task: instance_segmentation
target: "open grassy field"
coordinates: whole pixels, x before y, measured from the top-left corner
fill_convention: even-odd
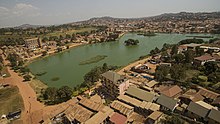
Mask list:
[[[23,101],[21,95],[19,93],[19,89],[16,87],[7,87],[9,88],[0,89],[0,117],[3,114],[8,114],[9,112],[13,112],[20,109],[22,110],[24,108],[23,103]]]
[[[57,31],[55,31],[51,33],[49,33],[45,35],[38,35],[41,37],[46,37],[55,36],[59,37],[60,35],[65,36],[67,34],[73,35],[71,34],[76,33],[88,31],[89,32],[93,30],[97,30],[96,29],[95,27],[87,27],[83,28],[69,30]],[[0,35],[0,40],[2,40],[10,38],[17,39],[22,38],[26,39],[24,38],[29,38],[36,37],[36,35],[32,35],[22,34],[23,35],[15,34],[11,34],[10,32],[6,33],[8,34]]]
[[[66,31],[55,31],[55,32],[44,35],[41,36],[47,37],[54,36],[58,36],[62,35],[63,36],[67,34],[72,35],[74,33],[76,33],[88,31],[89,32],[93,30],[96,30],[96,28],[90,27],[86,28],[81,28],[77,30],[74,29]]]
[[[46,89],[47,87],[48,86],[39,80],[35,79],[34,79],[30,81],[29,84],[36,93],[37,95],[41,95],[41,91],[42,89]]]

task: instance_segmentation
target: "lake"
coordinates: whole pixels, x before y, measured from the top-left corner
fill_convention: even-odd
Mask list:
[[[124,66],[137,59],[143,55],[147,55],[150,51],[156,47],[161,48],[165,42],[171,44],[179,42],[179,41],[191,37],[186,36],[198,36],[198,34],[161,34],[157,34],[157,36],[151,37],[142,36],[132,33],[128,33],[121,37],[118,41],[102,43],[93,44],[76,47],[64,52],[53,55],[33,62],[30,64],[28,66],[33,74],[45,73],[40,76],[37,76],[37,78],[49,86],[56,87],[60,87],[66,85],[72,87],[76,86],[77,84],[81,84],[83,81],[83,76],[93,68],[96,66],[100,66],[104,63],[111,65]],[[87,64],[83,65],[80,65],[80,62],[85,61],[89,59],[99,55],[103,55],[107,56],[102,60],[96,63]],[[141,42],[135,46],[125,46],[124,43],[125,40],[130,39],[128,38],[137,39]],[[205,36],[210,36],[209,34],[205,34]],[[209,40],[208,38],[203,40]]]

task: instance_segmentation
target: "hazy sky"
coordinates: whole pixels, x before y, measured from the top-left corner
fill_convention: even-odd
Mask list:
[[[0,0],[0,27],[17,26],[23,24],[37,24],[44,25],[61,24],[75,21],[84,20],[94,17],[106,16],[119,17],[143,17],[152,16],[164,13],[174,13],[183,11],[192,12],[207,12],[220,11],[220,0]]]

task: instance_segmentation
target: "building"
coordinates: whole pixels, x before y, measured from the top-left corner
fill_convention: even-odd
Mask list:
[[[204,88],[200,88],[200,91],[199,89],[198,93],[207,99],[209,99],[213,101],[218,97],[220,96],[220,94],[214,92],[206,89]]]
[[[161,105],[160,108],[162,110],[168,111],[166,110],[170,111],[174,111],[177,106],[178,106],[178,102],[179,100],[174,99],[164,95],[160,95],[157,100],[156,103],[160,105]]]
[[[215,61],[215,59],[212,55],[208,54],[207,54],[194,58],[193,64],[196,65],[204,65],[206,62]]]
[[[180,101],[181,99],[181,103],[183,103],[189,105],[189,104],[192,100],[193,102],[202,101],[204,100],[204,97],[194,90],[191,89],[189,90],[180,96],[179,97]]]
[[[220,97],[217,97],[212,103],[212,105],[216,106],[220,108]]]
[[[125,78],[126,77],[120,75],[115,72],[111,71],[109,71],[101,75],[102,76],[101,78],[101,82],[104,89],[103,90],[103,91],[107,91],[105,92],[113,97],[117,97],[119,95],[124,94],[126,89],[128,89],[129,85],[129,80]]]
[[[115,109],[116,111],[126,116],[127,117],[131,116],[131,115],[134,111],[134,107],[131,106],[117,100],[113,101],[113,103],[111,104],[111,108]]]
[[[182,90],[179,86],[175,85],[174,86],[170,86],[165,88],[160,91],[160,95],[161,94],[165,95],[169,97],[174,97],[172,98],[179,96],[181,94]]]
[[[79,104],[88,109],[94,112],[97,112],[101,110],[102,108],[103,110],[104,105],[102,103],[98,103],[90,99],[84,98],[80,100],[79,103]]]
[[[127,118],[123,115],[116,112],[110,117],[109,122],[110,120],[110,124],[126,124],[127,120]]]
[[[211,110],[208,116],[208,123],[211,124],[219,124],[220,122],[220,111],[219,111],[215,109],[211,109]]]
[[[126,92],[127,95],[142,101],[151,102],[153,102],[155,99],[156,95],[154,93],[143,90],[134,86],[130,86]]]
[[[191,118],[202,121],[206,121],[206,117],[207,117],[210,110],[214,108],[215,108],[215,107],[209,104],[202,101],[199,101],[195,102],[190,102],[189,106],[187,108],[187,115]]]
[[[177,97],[180,95],[181,95],[182,91],[182,90],[179,86],[175,85],[171,85],[174,83],[172,82],[161,82],[165,85],[161,85],[159,86],[154,88],[155,92],[157,92],[157,93],[165,95],[169,97],[174,97],[172,98]]]
[[[69,108],[69,109],[64,112],[66,114],[64,115],[66,123],[84,123],[91,118],[94,113],[87,109],[77,104],[73,105]]]
[[[145,123],[148,124],[155,124],[159,122],[161,117],[162,117],[163,113],[158,111],[156,111],[154,112],[148,116]]]
[[[31,39],[27,39],[23,40],[25,41],[25,46],[30,49],[32,49],[37,48],[42,46],[42,43],[40,38],[33,38]]]
[[[94,115],[84,123],[87,124],[97,124],[106,123],[108,120],[109,116],[111,116],[114,112],[114,110],[107,106],[103,107],[105,108],[102,108],[99,112]]]
[[[154,80],[150,80],[152,81],[145,83],[146,86],[150,88],[154,88],[155,84],[156,85],[160,83]]]

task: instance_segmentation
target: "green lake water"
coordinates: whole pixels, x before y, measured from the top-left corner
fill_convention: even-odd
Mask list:
[[[130,33],[121,37],[118,41],[112,42],[94,44],[81,46],[71,49],[65,52],[53,55],[36,61],[28,65],[28,66],[33,74],[46,73],[36,78],[40,80],[49,86],[60,87],[65,85],[73,87],[83,82],[83,76],[89,71],[96,66],[100,66],[104,63],[107,63],[109,65],[113,65],[122,66],[126,65],[131,62],[138,59],[141,55],[147,55],[150,51],[156,47],[161,48],[164,43],[169,43],[171,44],[179,42],[179,41],[191,37],[185,37],[191,35],[199,36],[196,34],[157,34],[157,36],[151,37],[142,36]],[[98,55],[104,55],[108,56],[103,60],[99,61],[100,62],[84,65],[79,65],[80,62],[85,61]],[[128,38],[137,39],[141,42],[135,46],[125,46],[124,43],[125,40],[130,39]],[[209,34],[204,35],[209,37]],[[205,40],[210,40],[206,38]]]

